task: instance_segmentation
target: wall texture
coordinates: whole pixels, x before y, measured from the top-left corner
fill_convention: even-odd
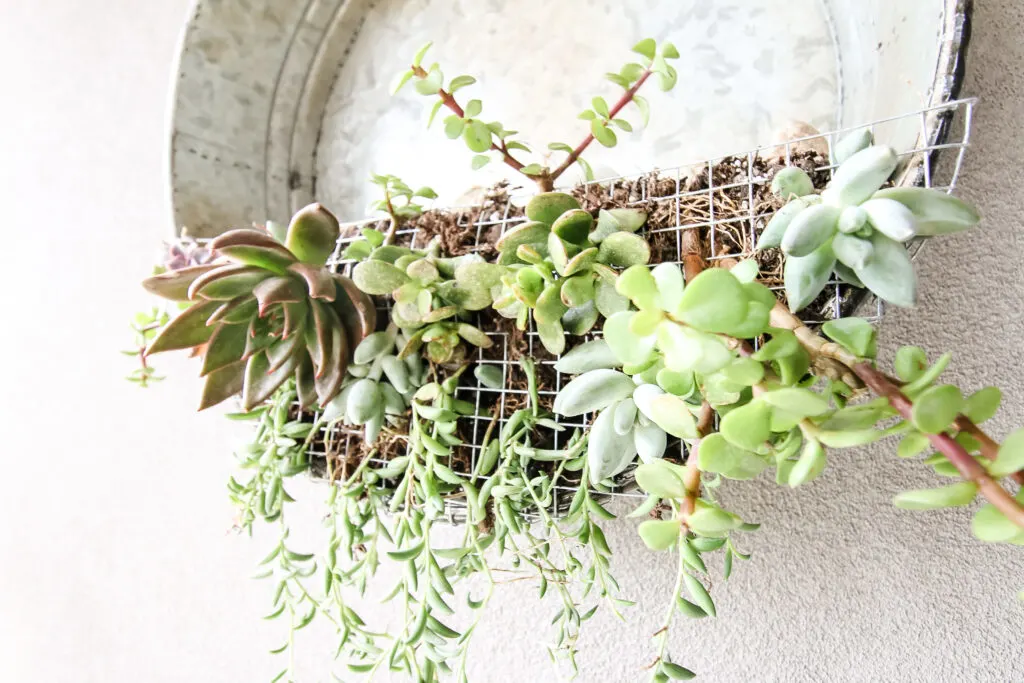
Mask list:
[[[171,379],[142,395],[120,379],[128,360],[112,352],[129,341],[125,314],[144,302],[135,285],[167,229],[164,167],[166,91],[174,43],[188,0],[88,2],[0,0],[0,203],[4,215],[6,291],[0,353],[5,362],[0,414],[4,468],[0,508],[0,657],[4,680],[18,683],[144,681],[261,681],[277,672],[264,651],[278,644],[278,626],[259,620],[269,600],[267,587],[245,579],[270,541],[234,538],[223,483],[231,469],[230,448],[241,432],[215,415],[190,411],[198,387],[183,359],[162,361]],[[1024,629],[1024,606],[1012,597],[1024,584],[1021,555],[971,541],[967,513],[912,514],[893,511],[888,500],[900,488],[928,484],[926,472],[894,458],[888,445],[835,454],[826,478],[798,492],[781,491],[768,481],[729,487],[728,502],[766,526],[748,542],[755,558],[716,591],[721,617],[676,630],[672,652],[711,681],[1024,681],[1019,638]],[[929,245],[917,261],[926,291],[919,309],[889,312],[883,337],[956,352],[955,373],[968,389],[999,382],[1010,398],[992,426],[998,434],[1024,422],[1024,370],[1019,365],[1024,326],[1024,235],[1019,224],[1024,153],[1018,120],[1024,108],[1024,8],[1015,0],[980,0],[977,5],[966,92],[983,97],[961,191],[987,214],[982,231]],[[583,643],[581,681],[636,681],[672,577],[669,559],[643,553],[629,521],[609,529],[625,594],[639,601],[625,625],[598,616]],[[517,583],[500,591],[477,639],[473,681],[552,681],[540,641],[552,607],[534,604],[532,589]],[[312,630],[300,642],[300,681],[327,681],[325,635]],[[308,485],[297,490],[312,500],[299,511],[314,531],[321,489]]]

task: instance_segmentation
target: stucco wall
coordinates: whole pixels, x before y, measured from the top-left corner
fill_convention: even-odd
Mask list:
[[[143,302],[136,285],[167,229],[164,116],[170,63],[187,0],[83,2],[0,0],[0,202],[5,246],[0,414],[3,483],[0,496],[0,679],[17,683],[141,681],[262,681],[277,673],[265,651],[279,643],[279,627],[258,618],[267,611],[268,587],[246,579],[270,541],[232,538],[224,482],[231,469],[230,448],[242,432],[216,415],[191,412],[198,387],[186,360],[162,360],[171,379],[143,394],[121,380],[128,360],[113,352],[129,340],[125,314]],[[931,481],[923,468],[897,460],[887,445],[834,454],[826,478],[793,493],[765,481],[728,487],[728,503],[766,525],[748,542],[755,558],[715,591],[721,616],[676,630],[672,650],[709,681],[1024,681],[1019,635],[1024,631],[1024,605],[1012,598],[1024,584],[1022,555],[970,540],[967,512],[916,514],[893,511],[888,502],[895,491]],[[1024,337],[1024,233],[1020,226],[1024,145],[1019,135],[1024,85],[1024,9],[1017,0],[982,0],[977,3],[966,93],[983,97],[960,193],[981,206],[987,218],[981,231],[930,244],[917,260],[925,291],[919,309],[890,312],[883,325],[886,356],[900,339],[956,353],[954,373],[968,389],[998,382],[1009,397],[993,427],[998,434],[1024,422],[1024,377],[1020,351]],[[639,601],[626,624],[595,617],[582,644],[580,681],[632,681],[649,656],[648,638],[660,617],[673,570],[669,557],[644,553],[629,521],[608,528],[625,594]],[[535,604],[532,588],[515,583],[500,590],[476,643],[473,681],[552,680],[539,642],[553,606]],[[300,681],[328,681],[326,635],[313,630],[300,641]],[[311,502],[301,510],[314,536],[322,488],[298,486]]]

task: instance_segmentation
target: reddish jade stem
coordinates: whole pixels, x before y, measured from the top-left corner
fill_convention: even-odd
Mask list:
[[[438,90],[438,94],[444,105],[456,115],[461,118],[465,118],[465,110],[457,103],[452,94],[446,91],[443,88]],[[492,141],[491,149],[500,152],[505,163],[514,169],[521,172],[525,165],[512,157],[503,140],[500,146]],[[414,74],[419,78],[424,78],[428,75],[426,70],[419,66],[412,66],[411,68]]]
[[[969,453],[952,438],[944,433],[928,435],[929,440],[936,449],[945,455],[950,462],[957,468],[963,478],[976,484],[983,497],[991,503],[1019,527],[1024,528],[1024,508],[1002,487],[987,472]],[[858,362],[849,368],[875,393],[887,399],[891,405],[907,420],[911,419],[913,405],[909,398],[894,384],[867,362]]]
[[[570,153],[560,166],[546,176],[546,180],[552,183],[573,164],[595,139],[592,132]],[[609,110],[609,119],[614,119],[619,112],[632,100],[640,88],[653,72],[648,68],[629,89],[625,91],[618,101]]]
[[[981,454],[990,461],[994,461],[998,455],[1000,445],[991,438],[972,421],[964,415],[959,415],[954,424],[958,430],[968,434],[978,441]],[[1018,471],[1008,476],[1020,485],[1024,486],[1024,471]]]
[[[701,479],[700,471],[697,465],[700,440],[698,439],[689,449],[683,481],[687,493],[682,503],[680,511],[682,519],[685,519],[694,512],[696,501],[699,496]],[[705,401],[702,405],[697,424],[697,435],[701,439],[709,433],[713,425],[714,412],[709,403]]]

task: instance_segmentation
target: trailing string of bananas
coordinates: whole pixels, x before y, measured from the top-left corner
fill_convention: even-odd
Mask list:
[[[324,265],[336,246],[340,230],[336,217],[315,203],[297,212],[286,230],[277,229],[277,234],[255,229],[232,230],[217,237],[209,244],[216,261],[158,274],[142,282],[147,291],[169,300],[191,304],[162,328],[145,350],[145,355],[180,349],[198,350],[203,358],[201,374],[206,378],[199,409],[205,409],[240,393],[246,410],[266,401],[288,378],[295,377],[301,407],[323,406],[339,393],[353,349],[376,328],[376,312],[373,303],[349,278],[330,272]]]
[[[791,201],[775,214],[759,238],[757,250],[780,246],[787,257],[784,274],[786,292],[791,311],[796,312],[810,304],[826,286],[833,273],[843,282],[868,289],[885,301],[901,306],[913,306],[916,300],[917,282],[905,243],[912,239],[949,234],[973,227],[980,219],[976,210],[959,199],[933,189],[913,187],[882,188],[898,166],[899,158],[895,150],[885,145],[872,145],[871,133],[865,130],[849,135],[836,144],[835,157],[839,165],[828,188],[816,195],[810,177],[800,168],[788,167],[778,172],[773,180],[772,189]]]

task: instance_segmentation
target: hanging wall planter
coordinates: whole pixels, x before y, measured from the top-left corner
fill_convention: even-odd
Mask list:
[[[952,484],[901,494],[895,504],[913,510],[986,503],[974,517],[973,531],[982,541],[1024,543],[1024,508],[1005,486],[1024,470],[1024,438],[1019,430],[999,444],[977,427],[999,408],[999,389],[987,388],[965,398],[955,386],[936,383],[949,358],[930,361],[918,347],[903,347],[891,376],[876,366],[872,320],[849,317],[865,289],[885,302],[913,306],[917,286],[907,244],[975,227],[977,212],[942,191],[952,189],[967,145],[973,102],[954,100],[965,19],[964,7],[936,2],[907,31],[939,29],[930,64],[909,61],[890,84],[885,47],[901,56],[923,52],[912,33],[863,53],[846,35],[861,11],[873,30],[896,18],[893,9],[815,5],[820,24],[801,23],[832,42],[771,30],[758,64],[770,63],[773,42],[789,38],[819,50],[830,46],[840,65],[831,98],[818,103],[815,79],[802,94],[785,91],[815,119],[839,117],[832,133],[801,130],[759,148],[725,156],[687,112],[688,100],[666,100],[678,109],[659,124],[661,98],[637,99],[646,83],[679,94],[683,74],[679,49],[647,39],[635,44],[631,62],[607,76],[617,93],[592,98],[576,124],[591,132],[578,145],[550,144],[550,156],[533,153],[523,135],[484,115],[473,76],[445,76],[427,46],[401,64],[396,90],[416,91],[449,147],[417,146],[402,135],[414,98],[373,109],[387,59],[362,54],[376,45],[379,13],[398,12],[393,24],[421,32],[440,10],[420,14],[413,3],[382,9],[358,3],[316,3],[303,12],[282,3],[244,12],[231,4],[200,5],[186,34],[175,109],[173,173],[176,219],[212,238],[176,246],[165,268],[144,283],[154,293],[178,303],[177,315],[141,321],[141,382],[154,372],[145,359],[161,350],[192,349],[202,357],[203,408],[240,395],[243,407],[235,416],[257,424],[252,444],[243,453],[245,476],[231,479],[242,526],[286,520],[290,478],[308,471],[329,481],[328,538],[321,554],[291,546],[286,526],[262,573],[276,582],[273,617],[287,615],[293,631],[322,616],[337,627],[343,664],[357,674],[390,669],[420,680],[463,678],[472,627],[460,633],[446,623],[459,581],[477,575],[490,587],[480,600],[468,596],[468,608],[485,606],[494,584],[492,563],[516,568],[562,598],[549,654],[575,668],[575,645],[582,625],[602,603],[617,612],[631,604],[619,593],[602,525],[614,517],[603,504],[609,495],[636,498],[634,516],[647,518],[637,527],[650,550],[679,553],[676,587],[648,671],[653,681],[693,677],[666,646],[677,613],[693,618],[716,616],[705,557],[724,557],[726,579],[755,525],[722,507],[714,490],[729,481],[765,476],[791,487],[809,484],[824,471],[828,451],[898,435],[900,457],[917,456]],[[460,169],[504,169],[486,178],[472,209],[432,208],[433,188],[414,189],[394,175],[372,175],[373,210],[381,219],[342,225],[324,205],[362,204],[362,178],[388,163],[413,172],[423,160],[451,197],[475,182]],[[366,625],[344,597],[371,582],[382,560],[408,568],[389,599],[399,599],[406,619],[393,628]],[[779,16],[738,17],[729,7],[674,12],[680,30],[726,31],[749,20],[770,28]],[[710,161],[678,168],[670,141],[687,135],[713,147]],[[595,164],[672,166],[566,185],[568,168],[590,175]],[[908,114],[872,108],[921,94],[906,86],[907,66],[933,103]],[[462,524],[464,538],[456,547],[435,548],[430,527],[445,519]],[[617,154],[634,129],[660,142],[628,158],[592,154],[600,146]],[[740,102],[741,73],[714,76],[728,103]],[[542,133],[552,110],[533,104],[525,121]],[[458,20],[480,22],[504,20],[469,9]],[[778,124],[787,103],[747,133]],[[554,59],[542,59],[531,73],[540,82]],[[314,595],[305,584],[315,574],[323,587]],[[876,75],[876,87],[865,91],[861,77]]]

